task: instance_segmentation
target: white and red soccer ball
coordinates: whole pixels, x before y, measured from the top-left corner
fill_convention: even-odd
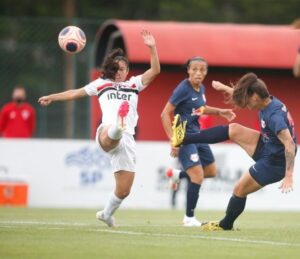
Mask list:
[[[79,27],[73,26],[67,26],[61,30],[58,37],[58,41],[59,45],[65,52],[73,54],[80,52],[85,46],[86,42],[86,37],[84,32]]]

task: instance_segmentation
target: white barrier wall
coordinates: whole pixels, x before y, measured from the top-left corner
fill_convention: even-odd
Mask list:
[[[100,152],[94,141],[78,140],[13,140],[0,139],[0,179],[18,180],[22,179],[29,184],[29,206],[36,207],[103,207],[114,185],[113,177],[110,166],[110,162],[106,154]],[[131,194],[123,204],[123,208],[145,208],[158,209],[171,207],[171,192],[168,188],[168,182],[164,175],[166,168],[172,166],[175,162],[169,155],[169,145],[165,142],[137,142],[137,174]],[[198,203],[198,209],[218,209],[225,210],[235,182],[243,172],[247,171],[252,161],[241,148],[234,144],[217,144],[212,146],[218,166],[218,177],[213,179],[207,179],[202,186]],[[294,174],[294,192],[287,194],[281,194],[278,183],[266,187],[260,191],[249,196],[247,202],[247,209],[300,210],[300,181],[299,172],[300,166],[298,153],[296,160],[296,166]],[[185,202],[185,183],[183,183],[177,197],[177,208],[184,208]]]

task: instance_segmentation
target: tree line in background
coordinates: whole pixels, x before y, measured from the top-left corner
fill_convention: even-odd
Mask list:
[[[37,102],[38,97],[50,93],[64,90],[65,80],[65,62],[66,56],[59,47],[57,41],[57,35],[62,28],[69,24],[76,24],[85,31],[88,40],[87,45],[83,51],[73,57],[76,87],[82,86],[89,81],[89,72],[92,66],[93,46],[95,35],[102,22],[108,19],[144,20],[214,22],[278,24],[291,24],[300,14],[300,7],[299,0],[176,0],[42,0],[0,0],[0,107],[10,99],[12,88],[19,83],[28,88],[29,100],[37,110],[37,130],[36,137],[65,138],[68,127],[73,129],[72,138],[90,138],[89,123],[89,105],[88,98],[76,101],[73,110],[74,121],[69,126],[66,120],[68,116],[63,111],[67,110],[66,103],[61,103],[42,109]]]
[[[44,16],[61,17],[66,15],[66,6],[74,9],[74,15],[80,18],[90,18],[109,19],[113,18],[124,19],[167,20],[186,21],[221,22],[240,23],[286,24],[289,24],[300,15],[300,5],[299,0],[42,0],[0,0],[0,16],[29,16],[33,17],[40,16]]]

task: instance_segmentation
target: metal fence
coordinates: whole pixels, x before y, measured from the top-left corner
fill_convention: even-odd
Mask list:
[[[89,81],[89,72],[92,67],[93,47],[95,34],[102,21],[100,20],[89,20],[75,19],[70,22],[60,18],[16,18],[0,17],[0,107],[11,99],[11,93],[14,86],[21,84],[27,89],[28,101],[36,108],[37,116],[37,127],[35,137],[40,138],[89,138],[90,134],[89,123],[89,97],[74,101],[71,105],[72,115],[65,113],[69,102],[55,103],[47,107],[40,107],[36,100],[41,96],[56,92],[65,90],[65,54],[59,47],[57,41],[58,34],[63,27],[71,24],[79,26],[85,31],[87,38],[87,44],[85,48],[82,52],[71,57],[74,71],[75,89],[84,85]],[[72,116],[74,120],[67,120],[66,116]]]

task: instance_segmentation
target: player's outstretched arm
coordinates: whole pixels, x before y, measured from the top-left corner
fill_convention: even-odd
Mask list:
[[[149,85],[155,78],[160,72],[160,64],[158,54],[157,52],[155,39],[153,35],[148,31],[147,30],[143,30],[141,33],[145,45],[149,47],[150,51],[150,68],[142,74],[142,82],[145,87]]]
[[[225,109],[214,107],[209,106],[205,106],[205,108],[203,114],[210,115],[215,115],[220,116],[224,118],[228,121],[231,121],[236,118],[236,114],[234,113],[232,109]]]
[[[61,101],[72,100],[77,99],[82,97],[87,96],[87,94],[83,87],[78,89],[74,89],[62,92],[49,95],[45,96],[39,98],[38,101],[42,106],[46,106],[50,104],[55,101]]]
[[[218,81],[212,81],[212,86],[215,90],[224,92],[229,95],[232,96],[233,92],[233,88],[222,83]]]

